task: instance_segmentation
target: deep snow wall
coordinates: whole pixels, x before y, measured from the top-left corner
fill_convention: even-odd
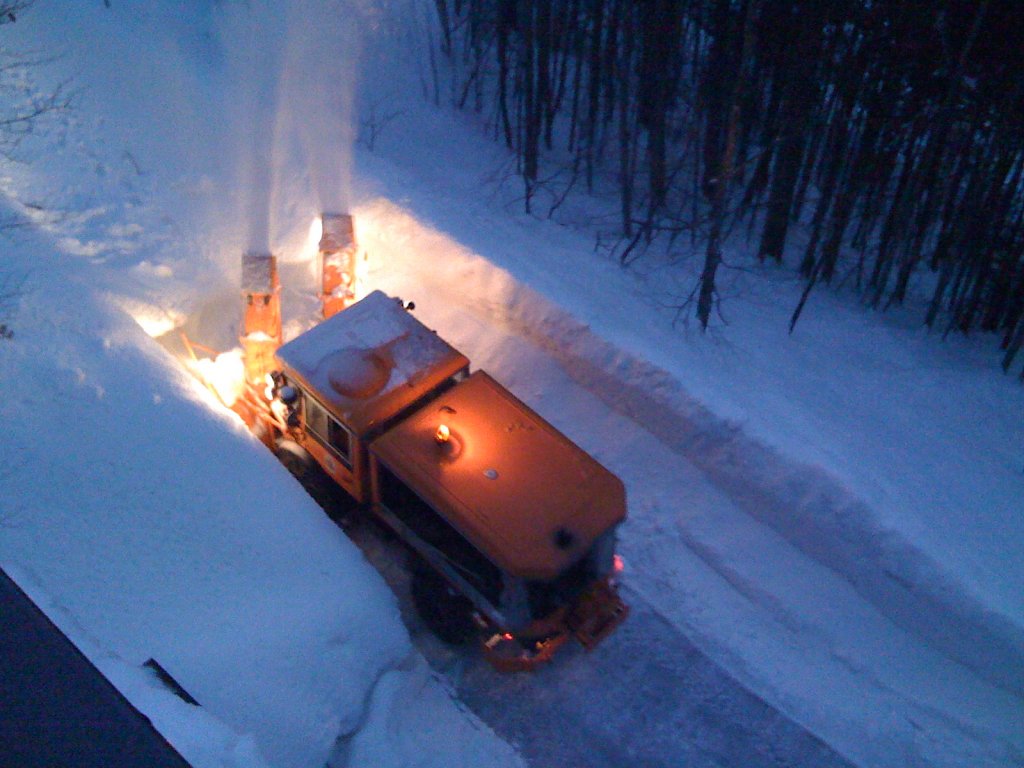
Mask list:
[[[0,348],[0,415],[6,427],[0,460],[4,491],[0,504],[0,558],[24,569],[104,647],[133,666],[155,657],[212,713],[239,734],[253,734],[268,762],[275,765],[317,765],[331,749],[338,733],[353,729],[375,680],[411,652],[393,597],[356,549],[261,446],[128,317],[90,294],[88,276],[64,269],[58,281],[29,280],[12,325],[15,335]],[[54,274],[55,259],[33,260]]]
[[[521,765],[515,751],[457,705],[412,648],[393,594],[359,551],[258,441],[96,284],[96,267],[61,255],[47,239],[30,233],[8,248],[1,274],[23,274],[26,279],[6,321],[14,335],[0,340],[0,418],[6,426],[0,448],[0,562],[93,661],[197,768],[268,764],[279,768],[353,764],[442,766],[456,764]],[[198,714],[166,692],[141,667],[148,658],[155,658],[203,707]]]

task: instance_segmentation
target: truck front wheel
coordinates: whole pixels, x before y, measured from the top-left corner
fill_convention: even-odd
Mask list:
[[[432,633],[444,642],[451,645],[461,645],[473,638],[477,631],[473,616],[473,605],[466,597],[462,595],[435,571],[424,563],[417,563],[413,568],[411,590],[414,605],[419,615]]]
[[[292,475],[302,483],[315,476],[316,465],[309,453],[296,442],[286,439],[282,439],[277,442],[275,453],[278,459]]]
[[[331,479],[301,445],[289,439],[282,439],[277,442],[275,453],[282,465],[297,479],[307,492],[327,513],[333,517],[335,502]]]

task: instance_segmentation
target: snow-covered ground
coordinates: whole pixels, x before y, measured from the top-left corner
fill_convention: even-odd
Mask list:
[[[0,468],[4,488],[0,512],[0,558],[11,575],[194,766],[322,766],[328,756],[342,765],[517,764],[516,754],[460,709],[411,648],[392,595],[355,548],[270,455],[174,360],[90,283],[89,270],[72,269],[47,253],[54,244],[32,239],[20,245],[5,263],[31,271],[14,325],[15,334],[0,353],[4,431]],[[141,668],[147,658],[156,658],[203,706],[198,710],[177,700]]]
[[[743,686],[860,766],[1024,766],[1024,389],[997,371],[991,339],[937,339],[918,329],[915,314],[870,315],[846,297],[818,292],[792,337],[786,324],[800,288],[783,272],[727,274],[725,324],[707,335],[672,325],[674,297],[690,292],[685,271],[649,266],[626,273],[593,249],[593,235],[520,215],[504,175],[508,159],[467,119],[421,101],[422,49],[409,32],[428,25],[430,3],[401,0],[104,3],[43,0],[0,37],[19,47],[64,52],[25,83],[26,94],[73,75],[78,104],[21,148],[27,164],[5,166],[0,185],[7,207],[38,222],[6,248],[0,279],[24,280],[20,299],[3,316],[15,337],[0,341],[0,399],[6,438],[0,449],[0,563],[195,765],[380,765],[515,764],[520,758],[459,702],[410,645],[394,598],[357,551],[259,446],[152,339],[183,325],[199,340],[224,349],[236,343],[238,257],[245,248],[271,247],[281,260],[289,334],[302,330],[313,308],[312,219],[321,209],[351,205],[364,251],[363,289],[380,288],[416,301],[418,315],[624,479],[632,514],[620,534],[629,592]],[[160,689],[138,666],[155,657],[204,705],[196,711]],[[364,134],[355,148],[337,120],[354,109]],[[361,62],[359,108],[347,96],[356,60]]]

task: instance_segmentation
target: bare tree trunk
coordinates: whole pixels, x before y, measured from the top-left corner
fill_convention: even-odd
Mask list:
[[[509,37],[515,27],[515,0],[501,0],[498,11],[497,34],[498,82],[498,99],[499,111],[506,147],[510,149],[514,148],[512,127],[509,111],[508,102],[509,56]]]
[[[622,28],[622,42],[619,50],[623,65],[619,69],[623,73],[619,80],[619,95],[618,99],[619,119],[619,174],[622,229],[625,237],[631,237],[633,232],[633,208],[635,165],[633,161],[633,149],[636,139],[632,131],[631,106],[633,97],[630,85],[630,79],[627,73],[631,71],[629,61],[632,54],[632,27],[630,14],[628,7],[620,21]]]
[[[744,69],[753,49],[755,34],[754,24],[760,0],[747,0],[743,28],[743,42],[739,65],[732,94],[724,149],[715,182],[709,235],[704,266],[701,276],[697,307],[697,315],[703,331],[707,328],[714,299],[716,274],[721,261],[721,241],[729,184],[733,171],[734,156],[738,131],[742,93],[744,81]]]

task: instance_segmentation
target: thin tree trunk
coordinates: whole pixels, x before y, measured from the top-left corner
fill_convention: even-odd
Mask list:
[[[703,331],[707,329],[714,300],[716,274],[721,261],[721,239],[729,184],[733,170],[733,164],[739,124],[740,109],[744,79],[744,69],[753,49],[755,34],[754,22],[760,0],[748,0],[746,4],[743,32],[743,45],[731,100],[725,144],[714,191],[709,235],[704,266],[701,276],[697,307],[697,315]]]

